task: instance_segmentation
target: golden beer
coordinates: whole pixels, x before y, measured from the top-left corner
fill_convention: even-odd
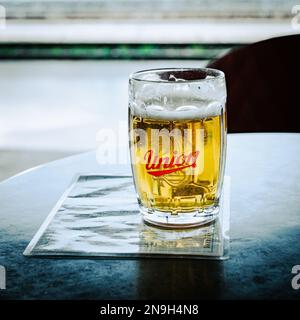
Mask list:
[[[135,188],[138,195],[138,202],[145,220],[153,224],[169,227],[186,227],[206,223],[214,219],[218,205],[222,183],[224,166],[225,138],[226,128],[225,105],[220,104],[220,101],[193,101],[194,104],[183,105],[189,96],[185,97],[180,90],[175,91],[163,88],[166,99],[162,101],[169,101],[169,105],[155,105],[149,94],[144,99],[147,103],[141,107],[133,102],[129,107],[129,127],[130,151]]]

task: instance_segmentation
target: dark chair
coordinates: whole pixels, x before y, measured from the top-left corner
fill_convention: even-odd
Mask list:
[[[293,35],[266,40],[233,50],[226,55],[208,65],[208,67],[219,69],[225,72],[228,94],[227,105],[228,127],[228,131],[232,133],[243,132],[300,132],[300,35]]]

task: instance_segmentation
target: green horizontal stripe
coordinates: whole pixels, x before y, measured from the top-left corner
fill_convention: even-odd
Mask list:
[[[238,46],[237,44],[186,44],[180,45],[176,44],[172,45],[160,44],[111,44],[107,45],[101,44],[13,44],[2,43],[0,46],[0,58],[5,59],[93,59],[206,59],[213,59],[223,54],[232,48]]]

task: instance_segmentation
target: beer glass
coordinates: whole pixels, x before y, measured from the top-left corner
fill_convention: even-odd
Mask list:
[[[226,114],[225,110],[226,94],[225,76],[223,72],[215,69],[203,68],[188,68],[178,69],[160,69],[140,71],[132,74],[129,80],[129,143],[132,171],[139,207],[145,221],[157,226],[173,228],[187,228],[209,223],[217,217],[219,212],[219,203],[224,173],[226,145]]]

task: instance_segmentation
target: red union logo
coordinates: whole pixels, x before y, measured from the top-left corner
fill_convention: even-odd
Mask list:
[[[147,173],[156,177],[168,174],[185,169],[189,167],[195,168],[197,165],[196,161],[199,155],[199,151],[193,151],[186,155],[182,154],[177,155],[175,150],[172,157],[159,157],[155,155],[153,150],[151,149],[145,153],[144,159],[146,162],[146,167]]]

